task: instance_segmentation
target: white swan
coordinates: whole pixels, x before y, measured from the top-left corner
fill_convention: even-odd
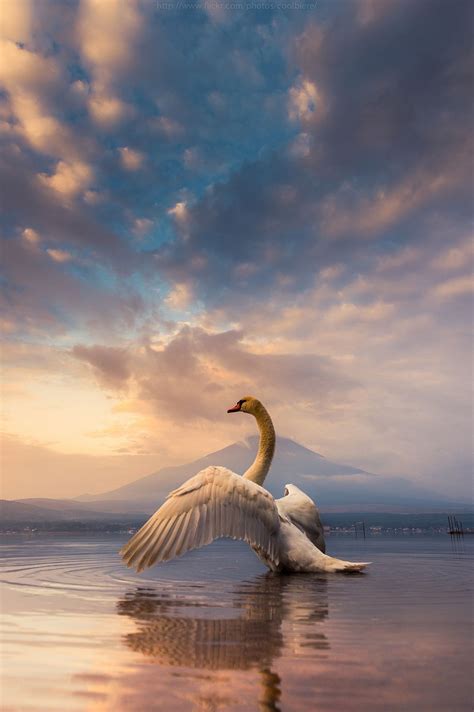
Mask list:
[[[286,484],[284,497],[277,500],[262,486],[271,464],[275,447],[275,432],[270,416],[262,404],[254,397],[248,396],[241,399],[228,413],[241,412],[252,414],[256,419],[260,433],[259,450],[253,463],[242,477],[224,467],[218,466],[207,467],[168,495],[164,503],[120,551],[126,564],[140,571],[156,563],[171,559],[193,549],[204,546],[221,537],[245,540],[272,571],[301,572],[361,571],[369,562],[353,563],[326,556],[323,530],[316,504],[295,485]]]

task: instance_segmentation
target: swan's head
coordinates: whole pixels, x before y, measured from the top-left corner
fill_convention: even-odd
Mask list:
[[[227,413],[242,412],[254,415],[256,415],[260,408],[262,408],[260,401],[252,396],[245,396],[237,402],[235,406],[227,410]]]

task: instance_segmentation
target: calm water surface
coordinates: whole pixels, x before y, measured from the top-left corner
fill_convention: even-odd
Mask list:
[[[446,535],[353,538],[333,536],[328,538],[329,552],[341,557],[374,561],[366,575],[270,575],[245,545],[224,540],[138,576],[123,567],[116,552],[127,537],[111,535],[89,536],[39,536],[2,538],[2,710],[113,711],[212,711],[233,710],[341,712],[395,710],[467,712],[472,709],[471,663],[472,659],[472,568],[474,536],[455,546]]]

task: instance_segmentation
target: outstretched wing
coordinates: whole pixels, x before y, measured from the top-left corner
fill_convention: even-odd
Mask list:
[[[285,487],[287,495],[275,501],[280,514],[289,518],[293,524],[303,531],[310,540],[321,552],[325,553],[325,548],[324,529],[320,519],[319,510],[311,498],[294,485],[288,483]]]
[[[254,548],[261,551],[273,564],[278,565],[278,544],[279,516],[275,501],[271,494],[257,484],[238,475],[223,467],[207,467],[168,495],[164,503],[122,549],[121,554],[126,564],[140,571],[158,562],[169,560],[190,550],[202,547],[221,537],[228,537],[246,541]]]

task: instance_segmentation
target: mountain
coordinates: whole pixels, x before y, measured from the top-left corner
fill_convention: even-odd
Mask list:
[[[86,514],[91,517],[113,514],[123,514],[126,509],[127,513],[135,513],[142,514],[144,511],[139,501],[128,501],[125,508],[124,502],[120,500],[111,500],[82,501],[75,499],[27,498],[27,499],[16,500],[16,502],[27,505],[31,505],[49,510],[68,511],[72,514]]]
[[[277,497],[281,497],[287,482],[294,483],[310,495],[325,512],[399,512],[464,512],[471,509],[468,505],[449,501],[406,479],[399,477],[386,477],[367,472],[358,468],[334,462],[290,439],[279,437],[276,452],[265,486]],[[117,489],[98,495],[84,495],[75,499],[63,499],[33,498],[14,501],[0,500],[0,517],[3,525],[26,523],[44,525],[50,523],[76,525],[79,521],[90,527],[119,522],[124,523],[142,521],[160,505],[170,490],[209,465],[223,465],[238,473],[243,473],[253,461],[258,445],[258,437],[251,437],[183,465],[164,468]]]
[[[311,496],[323,509],[371,511],[424,511],[459,506],[401,477],[383,477],[354,467],[333,462],[290,439],[279,437],[277,441],[276,453],[265,485],[275,497],[282,497],[285,484],[289,482],[297,485]],[[99,495],[84,495],[76,499],[82,503],[92,504],[107,501],[109,507],[114,501],[128,511],[139,508],[150,513],[161,503],[169,492],[190,477],[209,465],[223,465],[238,473],[243,473],[253,461],[258,445],[258,437],[251,437],[183,465],[165,468],[119,488]]]
[[[125,511],[123,503],[119,511],[114,512],[97,510],[93,508],[89,509],[87,505],[83,505],[75,500],[57,500],[40,499],[36,500],[22,500],[16,501],[0,500],[0,520],[2,525],[25,522],[31,523],[52,522],[65,522],[80,521],[84,522],[101,521],[134,521],[138,518],[147,516],[143,509],[139,512],[133,511]],[[41,507],[31,502],[41,502]]]
[[[99,500],[116,500],[127,501],[164,498],[170,490],[201,470],[211,465],[222,465],[237,473],[243,473],[253,461],[258,447],[258,437],[253,436],[243,441],[237,442],[218,451],[209,454],[192,462],[177,466],[167,467],[114,490],[98,495],[84,495],[77,498],[80,502],[93,502]],[[358,474],[370,475],[362,470],[353,467],[332,462],[321,455],[287,438],[278,438],[276,450],[269,477],[265,484],[274,494],[282,493],[285,484],[290,481],[299,484],[294,477],[319,477],[350,476]]]

